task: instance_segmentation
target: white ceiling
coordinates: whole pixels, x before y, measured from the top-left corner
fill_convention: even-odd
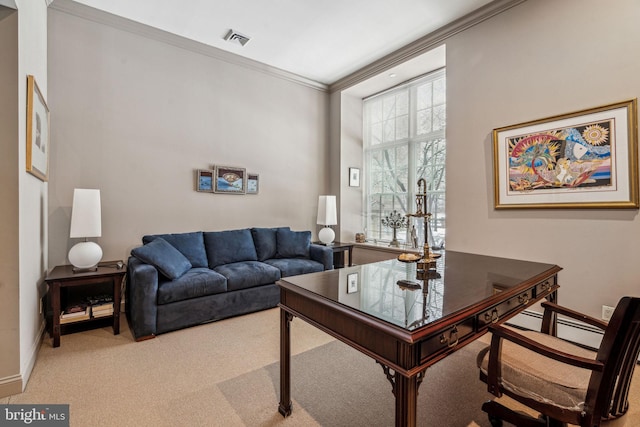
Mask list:
[[[226,0],[73,0],[79,3],[227,51],[327,85],[344,77],[455,20],[491,2],[489,0]],[[224,36],[231,29],[250,37],[250,41],[244,47],[224,40]]]

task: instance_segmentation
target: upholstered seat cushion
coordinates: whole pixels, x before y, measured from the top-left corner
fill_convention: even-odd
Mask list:
[[[558,407],[570,409],[582,409],[585,399],[591,371],[558,362],[504,339],[502,339],[502,381],[505,388],[517,394],[543,402],[551,402]],[[559,351],[595,360],[596,353],[549,335],[533,331],[514,330],[519,334]],[[489,346],[480,352],[477,360],[478,366],[486,375],[488,367]]]
[[[158,282],[157,303],[160,305],[210,295],[226,292],[227,288],[227,281],[225,277],[207,268],[193,268],[175,280]]]
[[[227,287],[228,291],[232,291],[249,288],[262,285],[270,284],[274,283],[282,277],[279,269],[270,265],[256,261],[242,261],[218,266],[214,268],[216,272],[224,276],[227,280]]]
[[[144,245],[156,239],[161,238],[168,242],[184,255],[190,262],[194,268],[203,267],[207,267],[208,265],[203,236],[203,232],[190,232],[186,233],[165,234],[149,235],[145,235],[142,239]]]
[[[294,258],[290,259],[275,259],[265,260],[264,262],[279,269],[282,277],[285,277],[316,272],[324,271],[324,266],[322,263],[309,259]]]

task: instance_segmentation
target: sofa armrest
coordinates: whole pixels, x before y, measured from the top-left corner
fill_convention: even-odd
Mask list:
[[[310,259],[319,262],[323,264],[325,270],[333,270],[333,248],[322,245],[310,243],[309,253]]]
[[[145,263],[133,256],[128,258],[127,291],[127,314],[134,337],[138,341],[153,337],[156,333],[157,311],[158,270],[153,266]]]

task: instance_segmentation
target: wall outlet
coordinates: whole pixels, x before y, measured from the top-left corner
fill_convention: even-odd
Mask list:
[[[610,306],[604,305],[602,307],[602,319],[605,321],[609,321],[611,318],[615,308]]]

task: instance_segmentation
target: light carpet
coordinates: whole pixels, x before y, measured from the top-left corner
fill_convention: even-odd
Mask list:
[[[291,326],[293,415],[285,419],[277,411],[279,397],[279,309],[273,309],[160,335],[156,339],[135,343],[126,322],[122,320],[120,335],[114,336],[110,327],[61,336],[61,347],[53,349],[50,337],[45,336],[31,377],[24,393],[0,399],[0,403],[23,404],[70,404],[71,426],[384,426],[393,425],[393,394],[381,367],[372,360],[299,319],[294,319]],[[482,344],[477,341],[428,369],[419,391],[418,425],[445,427],[483,427],[489,425],[486,416],[480,409],[481,402],[491,397],[478,378],[475,356]],[[627,427],[640,425],[640,383],[634,380],[630,412],[610,426]]]

